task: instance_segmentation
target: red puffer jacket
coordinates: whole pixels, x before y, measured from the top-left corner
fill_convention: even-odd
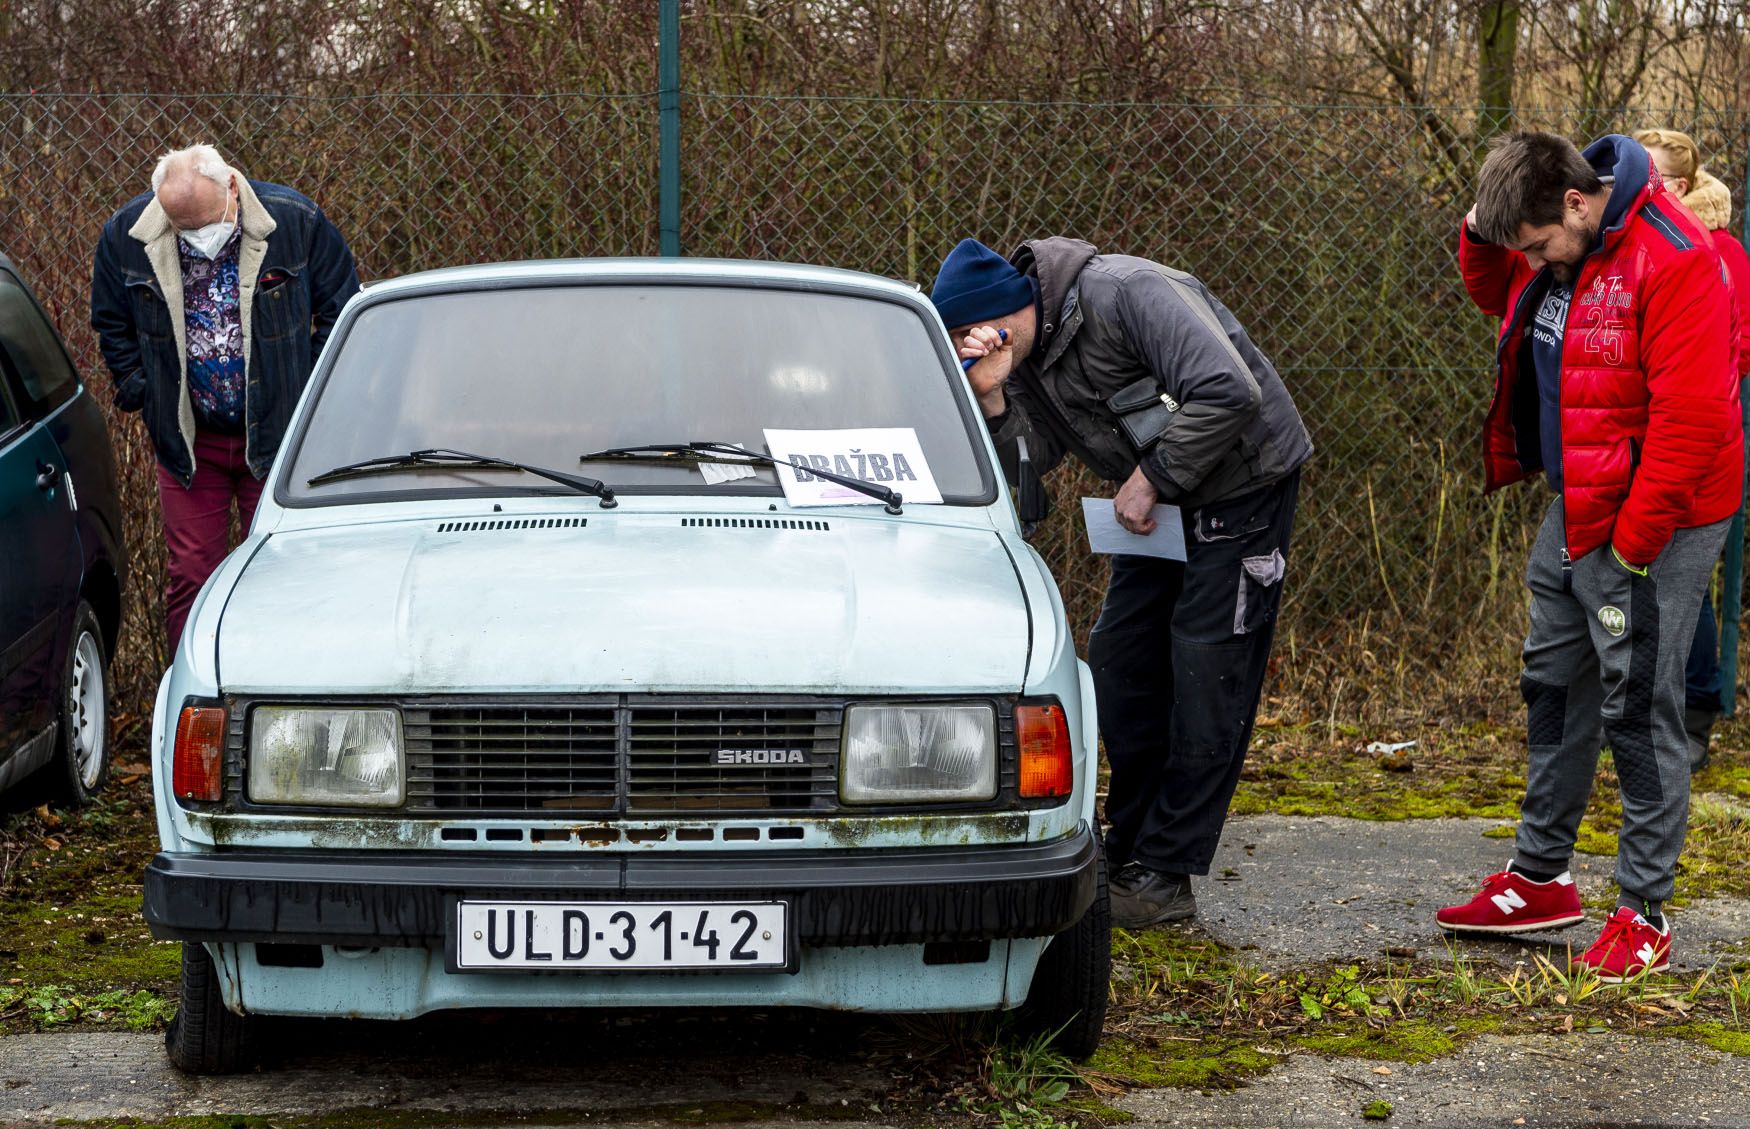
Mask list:
[[[1624,560],[1643,566],[1659,555],[1676,529],[1710,524],[1734,515],[1743,495],[1743,444],[1736,367],[1736,318],[1710,234],[1659,181],[1644,147],[1615,134],[1595,142],[1583,154],[1600,174],[1616,176],[1596,247],[1579,269],[1564,335],[1560,387],[1563,496],[1568,550],[1575,560],[1613,540]],[[1476,241],[1463,230],[1458,255],[1467,291],[1485,313],[1502,317],[1496,387],[1485,425],[1484,452],[1487,489],[1493,490],[1541,471],[1537,388],[1527,326],[1548,279],[1516,251]]]

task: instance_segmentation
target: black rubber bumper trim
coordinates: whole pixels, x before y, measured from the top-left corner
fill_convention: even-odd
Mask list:
[[[155,939],[420,947],[443,940],[455,897],[507,900],[746,901],[784,899],[801,945],[832,947],[1056,935],[1079,919],[1095,898],[1096,841],[1085,825],[1071,836],[1046,844],[944,848],[534,858],[445,852],[413,853],[258,850],[156,855],[145,874],[143,912]]]

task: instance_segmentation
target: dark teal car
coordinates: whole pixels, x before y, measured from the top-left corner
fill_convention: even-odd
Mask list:
[[[0,254],[0,793],[42,771],[60,798],[82,804],[102,787],[108,772],[108,665],[120,626],[126,562],[113,454],[102,413],[81,381],[59,335],[11,261]]]

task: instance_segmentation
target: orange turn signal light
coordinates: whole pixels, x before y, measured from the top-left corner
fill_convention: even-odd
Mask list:
[[[1067,721],[1061,705],[1017,706],[1014,714],[1019,752],[1019,793],[1024,798],[1066,797],[1073,790],[1073,755]]]
[[[179,719],[174,749],[173,768],[173,791],[177,798],[209,802],[220,800],[222,792],[222,756],[227,716],[226,709],[218,707],[184,706]]]

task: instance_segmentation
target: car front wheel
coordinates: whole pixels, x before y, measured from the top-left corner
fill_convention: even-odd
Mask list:
[[[166,1033],[166,1050],[172,1065],[184,1073],[201,1075],[233,1073],[250,1068],[254,1062],[256,1019],[231,1012],[223,1002],[218,971],[204,945],[187,941],[183,944],[179,1008]]]
[[[1110,904],[1104,852],[1096,859],[1096,896],[1081,919],[1051,940],[1036,969],[1027,998],[1016,1014],[1017,1025],[1025,1035],[1050,1035],[1053,1048],[1078,1062],[1092,1055],[1100,1043],[1110,993]]]

